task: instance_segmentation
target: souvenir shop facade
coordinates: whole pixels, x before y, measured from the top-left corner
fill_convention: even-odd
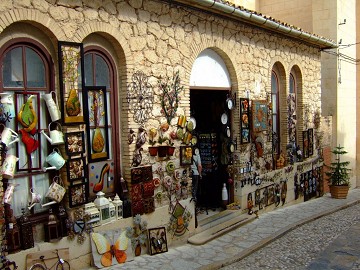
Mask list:
[[[330,141],[331,120],[321,118],[320,49],[334,46],[332,41],[306,33],[247,10],[236,8],[233,15],[226,15],[227,5],[218,3],[213,7],[195,7],[195,1],[169,3],[165,1],[112,1],[105,4],[89,1],[62,1],[58,4],[48,1],[40,1],[35,5],[21,1],[0,3],[1,126],[2,182],[4,191],[3,234],[9,258],[24,267],[26,254],[46,250],[68,248],[70,265],[85,266],[89,264],[91,257],[98,258],[97,244],[103,240],[101,233],[123,229],[134,249],[129,248],[129,259],[136,246],[148,242],[149,232],[144,227],[153,228],[156,235],[167,235],[166,245],[185,240],[195,231],[194,204],[191,200],[191,168],[193,148],[199,148],[203,166],[203,181],[200,185],[199,202],[202,206],[214,208],[223,207],[222,187],[227,189],[227,206],[242,212],[271,209],[282,204],[318,196],[322,193],[322,150]],[[150,243],[141,253],[152,252]],[[98,233],[93,237],[88,234],[91,230]],[[274,25],[285,31],[274,31]]]

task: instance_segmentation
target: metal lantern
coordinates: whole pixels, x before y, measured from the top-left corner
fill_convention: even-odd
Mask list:
[[[6,232],[7,238],[7,243],[8,251],[11,252],[15,251],[21,248],[21,245],[20,234],[18,226],[15,221],[8,223],[8,228]]]
[[[112,198],[108,198],[109,202],[110,219],[112,221],[116,220],[116,212],[115,205],[114,205],[112,200],[110,199]]]
[[[22,212],[23,213],[19,220],[20,230],[20,234],[21,246],[23,250],[28,249],[34,247],[34,240],[33,235],[32,224],[28,217],[25,213],[25,209],[23,207]]]
[[[106,194],[100,191],[96,194],[97,198],[94,201],[95,206],[97,207],[100,213],[100,224],[104,224],[105,223],[110,222],[110,217],[109,200],[103,196]]]
[[[87,223],[93,227],[99,226],[100,224],[100,213],[98,209],[96,207],[93,201],[89,203],[85,204],[85,209],[84,213],[89,215],[90,216],[90,220]]]
[[[45,236],[45,241],[48,242],[53,242],[61,238],[61,235],[59,229],[59,222],[56,216],[52,213],[52,209],[50,209],[49,212],[49,217],[48,222],[44,224]]]
[[[123,217],[123,203],[118,195],[116,194],[112,203],[114,204],[115,208],[116,215],[116,219],[122,219]]]

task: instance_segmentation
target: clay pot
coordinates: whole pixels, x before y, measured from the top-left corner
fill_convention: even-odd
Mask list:
[[[150,156],[156,156],[158,152],[158,147],[156,146],[152,146],[148,147],[148,149]]]
[[[168,152],[168,146],[159,146],[158,149],[158,157],[166,157]]]
[[[168,156],[173,156],[175,149],[176,148],[172,146],[168,146],[167,153]]]

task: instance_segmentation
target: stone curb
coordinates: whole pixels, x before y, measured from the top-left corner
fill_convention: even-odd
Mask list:
[[[345,205],[340,206],[329,209],[320,214],[315,214],[307,218],[301,220],[285,227],[285,228],[281,229],[272,235],[266,238],[243,251],[236,255],[231,259],[227,259],[204,266],[203,266],[198,269],[202,270],[206,270],[219,269],[222,267],[232,264],[241,260],[250,255],[254,252],[274,241],[281,237],[287,233],[305,224],[320,218],[331,214],[338,211],[342,210],[360,203],[360,199],[355,199],[354,201],[346,203]]]

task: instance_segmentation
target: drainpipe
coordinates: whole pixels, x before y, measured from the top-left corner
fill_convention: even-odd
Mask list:
[[[221,3],[214,0],[181,0],[176,2],[188,3],[188,5],[195,6],[204,8],[216,11],[218,13],[222,13],[242,20],[269,30],[284,34],[288,36],[302,40],[319,46],[323,49],[326,48],[336,48],[337,44],[332,41],[291,27],[286,26],[280,23],[252,12],[238,9],[238,8]]]

